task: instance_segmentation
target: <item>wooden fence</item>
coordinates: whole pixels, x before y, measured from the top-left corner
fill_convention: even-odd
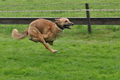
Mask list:
[[[69,17],[67,18],[71,19],[69,20],[75,23],[77,25],[88,25],[88,33],[92,33],[91,25],[120,25],[120,17],[115,18],[111,17],[113,18],[100,18],[102,17],[98,18],[92,18],[90,17],[90,13],[91,9],[89,9],[89,5],[87,2],[85,5],[86,9],[84,9],[86,12],[86,18],[74,17],[73,18]],[[34,20],[39,18],[0,18],[0,24],[28,24]],[[45,18],[43,19],[47,19],[53,21],[55,21],[53,20],[57,18],[57,17],[55,18]],[[117,9],[118,11],[120,10],[118,9]]]
[[[91,25],[120,25],[120,18],[90,18]],[[0,18],[0,24],[28,24],[34,20],[38,19],[40,18]],[[74,22],[76,26],[77,25],[88,25],[88,19],[86,18],[67,18],[71,20],[70,21]],[[53,20],[57,18],[45,18],[43,19],[47,19],[53,21],[55,21]]]

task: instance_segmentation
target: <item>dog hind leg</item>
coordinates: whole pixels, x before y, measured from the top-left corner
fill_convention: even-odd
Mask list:
[[[43,35],[35,28],[31,28],[30,30],[30,27],[28,31],[31,38],[29,39],[35,42],[41,42],[45,47],[45,48],[54,53],[58,51],[56,50],[54,50],[49,47],[44,39]]]
[[[46,41],[46,43],[50,43],[48,44],[53,45],[53,41]]]
[[[28,39],[35,42],[37,42],[35,43],[39,42],[37,39],[37,38],[32,37]]]

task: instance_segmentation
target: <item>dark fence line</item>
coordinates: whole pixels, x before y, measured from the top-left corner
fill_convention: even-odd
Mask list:
[[[111,17],[113,18],[102,18],[104,17],[100,18],[102,17],[98,18],[99,17],[95,18],[91,18],[90,15],[90,13],[91,9],[89,9],[89,5],[87,2],[85,5],[86,9],[84,9],[86,12],[86,18],[74,17],[70,18],[72,17],[68,17],[68,19],[71,19],[69,20],[73,22],[77,25],[88,25],[88,33],[92,33],[91,25],[120,25],[120,17],[116,18]],[[37,19],[40,19],[38,18],[0,18],[0,24],[28,24]],[[54,22],[54,19],[56,19],[56,17],[54,18],[43,18],[46,19],[50,20]],[[120,10],[118,9],[117,9],[118,11]],[[109,9],[112,10],[114,9]],[[103,8],[102,10],[104,10]]]
[[[91,24],[92,25],[120,25],[120,18],[90,18]],[[34,20],[38,19],[40,18],[0,18],[0,24],[28,24]],[[86,18],[67,18],[71,20],[70,21],[74,22],[76,26],[77,25],[88,25],[88,19]],[[54,22],[56,20],[53,20],[57,18],[43,18],[46,19],[50,20]]]

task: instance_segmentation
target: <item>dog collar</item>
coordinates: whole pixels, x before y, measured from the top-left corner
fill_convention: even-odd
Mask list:
[[[58,26],[57,27],[63,30],[64,28],[60,26],[59,26],[57,22],[54,23]]]

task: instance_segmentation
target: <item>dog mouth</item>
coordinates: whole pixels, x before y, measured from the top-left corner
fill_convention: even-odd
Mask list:
[[[72,24],[64,25],[64,28],[71,29],[73,28],[69,27],[74,25],[74,23],[70,23]]]

